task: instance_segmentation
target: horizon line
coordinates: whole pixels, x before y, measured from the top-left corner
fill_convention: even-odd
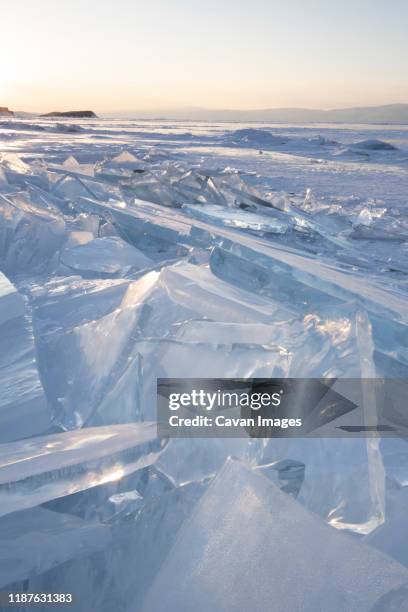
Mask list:
[[[364,109],[371,109],[408,106],[408,101],[406,102],[391,102],[384,104],[377,104],[346,106],[337,106],[328,108],[301,106],[274,106],[255,108],[207,107],[203,106],[152,107],[148,107],[128,109],[109,109],[93,111],[103,115],[111,114],[154,113],[209,112],[214,113],[218,112],[227,113],[235,113],[259,113],[273,111],[303,111],[327,113],[335,111],[342,111]],[[38,111],[24,110],[15,110],[9,106],[0,104],[0,108],[6,108],[11,112],[38,115],[44,114],[48,112],[73,112],[72,108],[61,107]],[[94,110],[90,108],[81,108],[74,109],[79,111]]]

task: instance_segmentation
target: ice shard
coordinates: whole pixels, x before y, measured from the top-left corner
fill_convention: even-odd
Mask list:
[[[262,295],[280,296],[284,300],[288,300],[301,309],[304,305],[311,306],[315,303],[333,303],[358,299],[367,308],[376,314],[407,323],[408,319],[405,297],[390,286],[383,286],[377,282],[364,279],[350,269],[343,270],[327,264],[312,257],[306,257],[298,252],[286,249],[279,249],[271,245],[259,243],[253,246],[245,244],[241,238],[239,243],[224,243],[222,247],[214,250],[211,260],[211,270],[222,278],[239,284]]]
[[[405,510],[407,501],[407,491],[403,489],[394,491],[394,495],[388,499],[387,514],[387,521],[377,529],[365,537],[364,541],[368,545],[375,547],[396,560],[404,566],[408,567],[408,554],[405,544],[408,531],[408,524]]]
[[[403,438],[328,438],[324,424],[313,439],[173,438],[167,442],[156,437],[156,377],[334,377],[333,391],[348,392],[343,386],[348,377],[362,381],[356,401],[363,410],[364,423],[375,426],[382,409],[394,424],[405,424],[404,397],[408,366],[406,154],[403,131],[371,126],[367,144],[364,125],[355,130],[334,126],[317,137],[316,127],[290,126],[233,129],[223,125],[123,120],[61,125],[41,118],[12,120],[0,126],[1,146],[12,152],[0,155],[0,268],[14,285],[0,275],[0,464],[0,575],[17,592],[74,592],[74,608],[81,612],[121,610],[229,610],[375,611],[406,606],[407,584],[407,558],[404,547],[408,446]],[[334,426],[347,427],[354,417],[352,412],[337,417]],[[378,395],[369,379],[389,378]],[[398,385],[400,405],[389,403]],[[234,461],[221,468],[229,455],[246,463]]]
[[[227,611],[232,610],[279,611],[283,609],[306,612],[324,608],[326,612],[368,612],[383,595],[406,584],[408,573],[405,568],[381,553],[355,541],[327,526],[290,496],[282,492],[267,479],[255,473],[236,461],[229,461],[204,494],[190,518],[181,528],[175,542],[159,572],[142,605],[143,612],[202,610]],[[130,604],[129,611],[137,608]]]
[[[51,511],[40,507],[36,507],[16,513],[9,514],[0,518],[0,587],[13,583],[32,578],[70,559],[79,557],[107,547],[111,541],[111,536],[109,527],[100,523],[87,521],[65,514]]]
[[[165,444],[164,440],[157,440],[155,423],[143,423],[91,428],[38,437],[16,443],[4,444],[0,446],[0,516],[39,505],[47,501],[113,481],[155,462]]]
[[[288,222],[251,213],[240,210],[233,210],[223,207],[215,205],[208,205],[201,207],[184,205],[184,209],[194,217],[223,226],[246,230],[260,235],[269,234],[285,234],[289,226]]]
[[[32,326],[29,318],[25,301],[10,281],[0,271],[0,343],[1,347],[0,358],[0,442],[16,440],[45,432],[51,426],[51,415],[49,410],[38,370]]]
[[[98,319],[84,323],[62,333],[50,333],[41,341],[40,352],[41,369],[44,374],[44,382],[52,409],[54,422],[67,429],[71,429],[89,424],[97,424],[91,420],[96,417],[98,424],[133,422],[139,420],[140,409],[138,393],[138,355],[133,353],[134,343],[140,333],[139,328],[144,309],[142,305],[131,308],[122,307]],[[100,415],[94,415],[100,405]],[[104,408],[108,403],[110,410]]]
[[[7,196],[0,194],[0,260],[3,271],[11,275],[33,273],[49,269],[53,262],[53,258],[61,246],[64,238],[65,226],[65,221],[58,211],[35,205],[24,192]]]
[[[66,331],[78,325],[100,318],[116,309],[120,304],[129,287],[130,281],[123,279],[84,279],[74,276],[53,277],[45,282],[31,282],[25,287],[33,308],[33,318],[37,333],[40,339],[48,333],[56,331]]]
[[[140,609],[144,596],[176,538],[179,530],[206,489],[206,483],[193,483],[168,491],[163,491],[160,497],[147,499],[138,513],[129,520],[112,526],[112,544],[103,550],[67,562],[31,579],[29,583],[29,589],[38,592],[48,592],[51,588],[63,592],[73,589],[78,611],[96,609],[100,612],[110,612],[113,608],[125,612],[130,604],[136,609]]]
[[[109,237],[98,238],[79,245],[64,249],[61,255],[60,261],[72,272],[80,273],[84,277],[97,277],[102,278],[112,276],[122,276],[133,270],[137,271],[153,267],[153,262],[141,252],[118,237],[113,236]]]

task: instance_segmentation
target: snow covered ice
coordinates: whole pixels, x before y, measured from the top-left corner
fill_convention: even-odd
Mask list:
[[[408,582],[408,560],[398,535],[407,533],[408,442],[402,438],[160,439],[156,429],[156,378],[272,378],[401,379],[401,398],[408,371],[408,131],[406,126],[309,126],[118,120],[72,121],[62,124],[48,118],[6,119],[0,127],[0,586],[18,591],[74,592],[74,611],[243,610],[387,610],[403,596]],[[368,424],[388,406],[383,393],[363,396],[362,407]],[[406,421],[404,410],[392,405],[387,412],[394,426]]]

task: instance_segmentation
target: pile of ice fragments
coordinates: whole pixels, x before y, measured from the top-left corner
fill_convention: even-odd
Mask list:
[[[406,609],[408,586],[407,514],[408,446],[404,439],[157,439],[156,428],[156,377],[265,377],[408,378],[408,217],[405,211],[358,199],[332,203],[307,194],[263,193],[251,180],[228,168],[213,172],[187,167],[155,149],[135,154],[127,152],[93,163],[80,163],[72,156],[62,163],[4,155],[0,167],[0,590],[74,593],[74,610],[173,611],[369,611]]]

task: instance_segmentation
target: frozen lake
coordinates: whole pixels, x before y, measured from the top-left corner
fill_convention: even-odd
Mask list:
[[[172,157],[195,167],[222,168],[228,166],[257,175],[254,179],[266,189],[296,192],[311,188],[319,195],[334,197],[340,195],[373,198],[386,201],[388,205],[405,204],[408,190],[408,126],[389,125],[319,124],[300,125],[253,123],[213,123],[186,121],[106,119],[81,121],[67,120],[71,126],[79,130],[77,134],[64,133],[64,121],[37,119],[0,120],[0,150],[17,152],[29,156],[40,155],[52,160],[61,160],[71,154],[83,161],[99,159],[101,155],[117,153],[124,148],[134,151],[154,146],[165,150]],[[352,148],[357,143],[372,139],[384,141],[396,147],[396,151],[374,151]],[[243,130],[250,130],[249,135],[234,138],[234,134]]]
[[[216,596],[219,610],[249,608],[248,594],[257,578],[256,609],[267,610],[276,592],[296,606],[307,594],[308,609],[369,612],[377,602],[396,602],[408,581],[406,498],[408,467],[406,384],[408,377],[408,126],[362,125],[285,125],[124,120],[56,120],[33,118],[0,119],[0,570],[0,586],[33,592],[73,592],[80,611],[136,610],[192,609]],[[324,425],[347,428],[355,422],[334,403],[320,413],[310,438],[161,438],[157,436],[157,378],[215,379],[357,379],[362,394],[351,398],[373,437],[327,437]],[[376,426],[384,423],[401,437],[379,438]],[[233,587],[225,589],[221,578],[227,564]],[[379,388],[360,382],[380,378]],[[287,580],[296,574],[296,590]],[[194,589],[184,579],[194,575]]]

